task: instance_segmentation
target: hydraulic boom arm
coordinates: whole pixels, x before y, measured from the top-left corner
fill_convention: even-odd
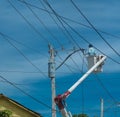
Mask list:
[[[56,104],[58,107],[62,115],[62,117],[71,117],[67,111],[65,107],[65,102],[64,102],[67,97],[73,92],[71,91],[74,91],[78,85],[79,85],[86,79],[88,75],[92,73],[95,69],[105,61],[106,57],[107,56],[103,56],[97,63],[84,74],[79,80],[68,89],[69,90],[64,93],[55,97],[55,99],[54,99]]]

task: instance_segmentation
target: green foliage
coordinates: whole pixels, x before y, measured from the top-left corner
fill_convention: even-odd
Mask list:
[[[88,115],[86,114],[74,114],[73,117],[88,117]]]
[[[0,111],[0,117],[10,117],[12,114],[12,112],[8,110],[2,110],[4,111]]]

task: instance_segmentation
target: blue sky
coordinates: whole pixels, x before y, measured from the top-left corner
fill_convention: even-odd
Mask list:
[[[0,0],[0,34],[5,34],[0,36],[0,75],[8,80],[21,89],[35,98],[49,106],[51,106],[51,93],[50,80],[48,77],[48,62],[49,58],[48,47],[48,43],[52,44],[57,52],[55,59],[56,59],[56,67],[72,52],[73,52],[74,48],[78,49],[78,44],[79,47],[87,49],[88,44],[73,31],[62,21],[62,25],[60,22],[52,12],[50,8],[45,4],[44,0],[26,0],[28,5],[18,0]],[[108,57],[105,63],[103,73],[97,74],[98,75],[92,74],[86,80],[74,91],[67,100],[68,105],[68,109],[73,113],[82,113],[83,111],[91,117],[95,115],[99,117],[100,115],[100,98],[104,99],[105,116],[108,117],[120,116],[120,112],[119,107],[115,102],[119,103],[120,99],[119,95],[120,81],[120,66],[119,62],[120,60],[120,56],[115,53],[99,36],[93,29],[86,27],[82,25],[78,24],[81,23],[85,25],[90,26],[86,20],[82,17],[73,5],[69,0],[65,0],[55,1],[49,0],[48,2],[52,7],[59,15],[72,20],[79,23],[76,23],[69,20],[64,19],[69,25],[86,39],[90,43],[102,52],[96,51],[100,54],[103,53],[108,56]],[[103,0],[99,1],[95,0],[75,0],[76,5],[78,6],[89,20],[99,31],[104,38],[112,47],[118,53],[120,53],[120,45],[119,47],[120,39],[120,29],[119,25],[120,17],[119,13],[120,9],[120,1],[116,0]],[[56,90],[57,94],[62,94],[74,83],[82,76],[81,70],[83,65],[83,72],[87,71],[86,66],[86,60],[81,53],[75,53],[71,58],[67,60],[65,64],[56,71]],[[45,117],[51,117],[51,112],[50,108],[39,103],[29,97],[21,92],[10,84],[1,79],[0,86],[0,92],[9,97],[19,102],[29,108],[41,114]],[[64,27],[66,28],[69,33],[65,31]],[[61,115],[57,112],[58,117]],[[74,41],[72,40],[71,36],[73,37]],[[83,64],[83,57],[85,61]],[[102,33],[101,31],[105,32],[107,33]]]

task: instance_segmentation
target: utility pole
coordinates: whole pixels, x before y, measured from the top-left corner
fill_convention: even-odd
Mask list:
[[[52,96],[52,117],[56,117],[56,105],[54,101],[55,95],[56,97],[55,83],[55,51],[51,45],[49,45],[49,49],[50,57],[48,64],[48,75],[51,80],[51,84]]]
[[[100,102],[101,100],[101,116],[99,117],[104,117],[104,102],[102,98],[101,98]]]

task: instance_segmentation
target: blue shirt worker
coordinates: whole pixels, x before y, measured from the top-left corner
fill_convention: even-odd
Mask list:
[[[90,44],[89,43],[88,54],[88,55],[93,56],[97,55],[96,54],[94,47]]]

